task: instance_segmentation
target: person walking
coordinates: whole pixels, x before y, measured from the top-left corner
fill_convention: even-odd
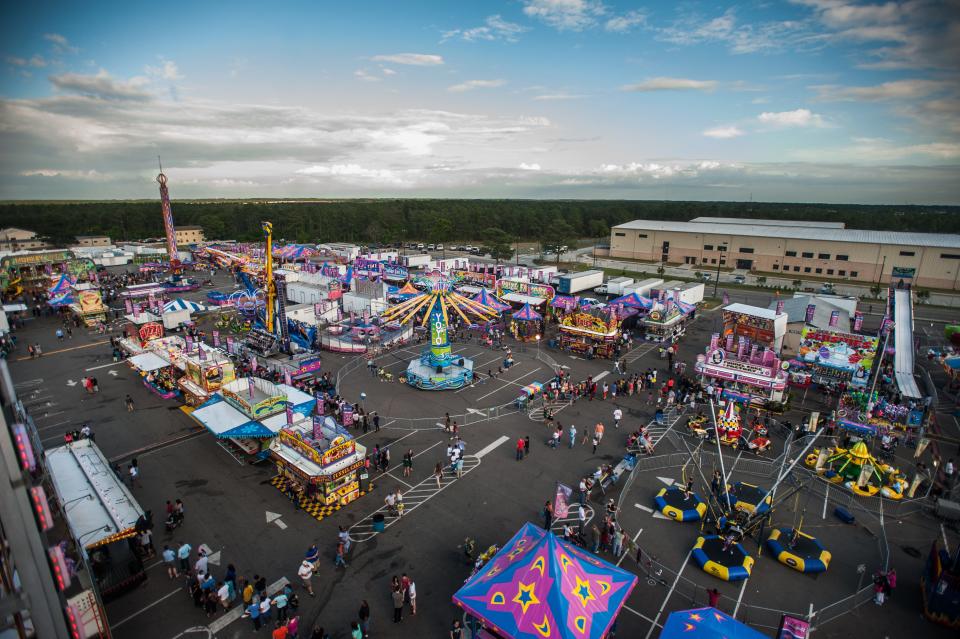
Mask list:
[[[438,462],[435,467],[434,473],[434,477],[436,480],[438,491],[441,487],[441,480],[443,475],[443,471],[442,466],[440,462]]]
[[[403,606],[404,602],[404,597],[402,589],[399,587],[394,587],[391,594],[394,608],[393,622],[398,623],[402,621]]]
[[[252,601],[246,608],[243,616],[249,617],[252,621],[254,630],[258,632],[261,628],[260,609],[260,604],[256,601]]]
[[[575,425],[571,424],[568,430],[569,438],[569,449],[573,449],[575,444],[576,438],[576,433],[577,433]]]
[[[287,619],[288,607],[288,596],[285,591],[278,592],[273,600],[273,603],[277,613],[277,624],[285,624]]]
[[[716,609],[718,608],[719,599],[720,593],[716,588],[712,588],[707,590],[708,597],[709,607]]]
[[[312,598],[315,594],[312,588],[311,580],[313,575],[314,568],[312,563],[305,558],[298,569],[298,575],[301,579],[304,588]]]
[[[524,444],[524,440],[522,437],[517,440],[516,447],[516,461],[521,461],[524,456],[524,450],[525,446]]]
[[[190,567],[189,562],[192,548],[189,544],[184,542],[180,546],[177,552],[177,556],[179,560],[181,572],[186,575],[190,574]]]
[[[362,600],[358,613],[359,627],[362,632],[362,637],[367,637],[369,633],[370,615],[370,607],[366,599]]]
[[[416,615],[416,586],[414,581],[410,579],[408,584],[407,591],[407,597],[410,605],[411,615]]]
[[[615,428],[619,429],[620,422],[622,418],[623,414],[622,410],[618,407],[613,410],[613,417],[615,425]]]
[[[524,456],[529,456],[530,452],[530,439],[529,435],[528,435],[524,437]]]
[[[162,557],[167,570],[168,576],[171,580],[180,576],[176,566],[176,553],[168,545],[164,545],[162,553]]]
[[[410,448],[403,457],[403,476],[408,477],[412,474],[413,464],[413,452]]]
[[[338,541],[337,545],[335,561],[335,567],[340,566],[346,569],[347,565],[345,559],[345,546],[342,541]]]
[[[544,529],[550,532],[553,519],[553,515],[554,513],[552,504],[550,500],[547,500],[544,507],[542,511],[542,515],[544,520]]]
[[[139,470],[135,458],[130,464],[128,468],[128,473],[131,490],[134,487],[139,476]]]
[[[125,398],[125,403],[127,411],[131,413],[134,412],[134,402],[131,396],[128,393]]]

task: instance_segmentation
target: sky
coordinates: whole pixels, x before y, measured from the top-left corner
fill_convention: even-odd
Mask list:
[[[172,198],[311,197],[594,198],[960,205],[960,0],[927,1],[777,0],[736,2],[628,2],[617,0],[494,0],[470,2],[169,0],[162,2],[3,2],[0,18],[0,199],[77,199],[156,198],[157,156],[161,156]]]

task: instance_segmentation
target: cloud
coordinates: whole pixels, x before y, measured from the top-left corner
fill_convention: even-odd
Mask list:
[[[374,61],[413,66],[436,66],[445,64],[442,56],[431,54],[409,53],[399,53],[395,54],[375,55],[370,59]]]
[[[447,91],[457,93],[471,91],[475,89],[488,88],[494,88],[502,86],[507,82],[502,79],[494,79],[492,80],[471,80],[447,87]]]
[[[141,77],[135,77],[125,81],[113,78],[106,70],[102,69],[95,75],[87,75],[71,73],[50,76],[51,83],[59,90],[107,100],[131,100],[138,101],[150,99],[151,95],[146,89],[148,79]]]
[[[499,14],[488,16],[485,20],[483,26],[465,29],[456,29],[443,32],[441,42],[453,39],[459,39],[469,42],[502,40],[508,42],[517,42],[521,34],[529,30],[529,28],[504,20]]]
[[[647,20],[647,16],[644,12],[633,10],[623,15],[613,17],[607,20],[604,26],[605,30],[617,33],[625,33],[630,31],[639,26],[646,24]]]
[[[391,76],[396,75],[396,71],[390,68],[386,67],[381,67],[381,73],[386,76]]]
[[[47,33],[43,35],[44,39],[52,43],[53,50],[57,53],[64,53],[75,54],[79,52],[79,48],[71,45],[66,37],[60,34],[54,33]]]
[[[742,54],[777,51],[787,48],[808,48],[818,44],[805,23],[798,21],[771,21],[752,24],[739,21],[734,8],[729,8],[723,14],[709,18],[693,13],[686,13],[669,25],[655,29],[657,39],[682,46],[688,46],[713,43],[726,45],[731,53]]]
[[[763,124],[769,125],[782,128],[793,127],[810,127],[821,128],[827,126],[821,115],[814,113],[807,109],[803,108],[799,108],[791,111],[775,112],[763,112],[757,116],[757,120]]]
[[[823,101],[879,101],[923,98],[953,86],[953,83],[942,81],[919,79],[907,79],[887,82],[878,85],[863,86],[817,85],[809,87],[818,93],[817,99]]]
[[[14,56],[8,56],[4,59],[9,65],[20,67],[45,67],[48,65],[48,61],[42,56],[38,54],[35,54],[28,59]]]
[[[621,87],[621,91],[640,92],[669,91],[684,91],[688,90],[711,91],[716,88],[718,82],[710,80],[698,80],[682,78],[659,77],[649,79],[639,83],[625,85]]]
[[[558,93],[553,93],[549,94],[542,94],[534,96],[532,100],[541,101],[559,101],[580,99],[586,97],[584,94]]]
[[[524,7],[523,11],[525,15],[540,20],[546,24],[561,31],[565,30],[578,31],[595,26],[599,17],[606,13],[606,9],[601,2],[594,0],[523,0]]]
[[[108,177],[95,170],[67,170],[45,169],[36,169],[32,170],[26,170],[19,172],[19,175],[25,177],[39,177],[48,178],[59,177],[76,180],[89,180],[102,181],[108,179]]]
[[[960,159],[960,142],[930,142],[914,144],[899,144],[885,138],[857,137],[851,139],[851,143],[843,146],[799,150],[794,152],[792,156],[806,160],[813,160],[827,156],[834,158],[838,161],[866,164],[897,162],[906,160],[953,161]]]
[[[380,77],[373,75],[364,69],[359,69],[354,71],[354,75],[357,79],[368,82],[378,82],[382,79]]]
[[[520,170],[529,171],[541,171],[541,165],[538,163],[520,163],[518,167]]]
[[[161,63],[159,67],[149,66],[145,66],[145,72],[150,76],[164,80],[173,81],[178,80],[183,78],[175,62],[161,58]]]
[[[744,131],[733,125],[715,127],[702,132],[704,136],[719,139],[728,139],[738,137],[744,135]]]

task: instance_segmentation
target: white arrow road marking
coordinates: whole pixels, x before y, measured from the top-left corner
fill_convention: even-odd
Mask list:
[[[67,386],[72,387],[77,385],[77,382],[71,379],[68,379],[66,383]]]
[[[667,520],[671,519],[671,518],[664,515],[658,511],[656,511],[652,513],[653,518],[658,519],[662,519]]]
[[[219,566],[221,561],[221,551],[217,551],[208,555],[208,563],[214,565]]]
[[[277,519],[273,522],[282,530],[286,530],[287,526],[281,519]]]
[[[654,512],[652,508],[639,504],[640,503],[635,503],[635,507],[644,511],[651,514]]]
[[[265,511],[266,519],[266,523],[271,523],[276,520],[280,518],[282,515],[268,511]]]
[[[484,411],[472,408],[467,408],[466,411],[473,414],[485,415]]]
[[[108,374],[115,377],[116,375],[117,377],[118,373],[116,370],[112,370],[108,371]]]
[[[672,478],[667,478],[658,476],[657,479],[658,479],[662,482],[668,486],[672,486],[675,482]]]

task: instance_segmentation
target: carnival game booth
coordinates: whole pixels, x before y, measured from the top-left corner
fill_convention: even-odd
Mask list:
[[[156,283],[145,283],[141,284],[131,285],[127,287],[120,293],[120,297],[124,300],[128,300],[135,302],[152,299],[165,300],[168,291],[163,285]]]
[[[88,327],[92,327],[104,322],[106,322],[108,308],[103,302],[101,296],[101,291],[93,288],[88,284],[77,284],[75,295],[76,302],[69,305],[70,310]]]
[[[872,369],[879,344],[879,336],[867,336],[813,328],[808,326],[801,329],[801,337],[797,358],[811,375],[811,381],[816,384],[829,385],[840,382],[844,382],[855,388],[865,388]]]
[[[608,306],[607,308],[599,309],[582,307],[575,311],[560,318],[559,331],[560,348],[575,353],[585,355],[593,348],[593,357],[612,358],[614,354],[616,342],[620,335],[620,320],[615,309]]]
[[[277,466],[278,476],[274,484],[282,483],[284,489],[294,491],[307,511],[311,501],[324,506],[340,507],[347,504],[361,496],[361,476],[365,471],[366,448],[354,440],[351,434],[331,417],[316,416],[284,427],[270,445],[270,456]]]
[[[293,387],[254,377],[238,378],[225,384],[204,403],[191,413],[192,417],[211,432],[217,439],[228,440],[245,454],[256,456],[266,452],[270,441],[286,426],[308,419],[317,404],[315,398]]]
[[[511,321],[509,325],[509,329],[514,338],[523,342],[536,341],[542,336],[543,330],[543,316],[538,313],[528,304],[524,304],[522,309],[511,314]]]
[[[701,376],[702,384],[721,383],[724,389],[722,397],[757,406],[766,406],[769,402],[784,402],[788,378],[789,363],[780,361],[778,355],[786,330],[787,314],[741,304],[733,304],[723,308],[723,331],[712,335],[710,343],[705,354],[697,355],[696,370]]]
[[[636,576],[528,522],[453,595],[453,602],[470,616],[482,622],[491,636],[503,639],[599,639],[604,638],[638,581]]]
[[[550,300],[549,307],[554,317],[561,317],[569,313],[579,310],[580,306],[580,297],[573,295],[567,295],[557,294]]]
[[[140,376],[145,387],[160,398],[165,399],[172,399],[177,397],[181,394],[178,388],[178,380],[181,373],[168,359],[153,351],[147,351],[128,358],[127,362]]]
[[[180,358],[185,374],[178,380],[178,387],[182,391],[185,403],[189,406],[199,406],[210,399],[219,389],[237,379],[233,360],[223,350],[208,347],[198,344],[196,351],[183,353]]]
[[[496,289],[498,301],[509,303],[516,311],[527,304],[536,309],[546,308],[544,305],[549,303],[555,295],[555,291],[553,287],[547,284],[531,282],[521,278],[503,278],[497,281]]]
[[[79,552],[84,554],[91,569],[91,575],[103,600],[108,601],[146,581],[146,575],[136,539],[138,523],[145,513],[128,488],[111,468],[108,460],[91,439],[81,439],[45,452],[48,472],[58,498],[63,516]]]

